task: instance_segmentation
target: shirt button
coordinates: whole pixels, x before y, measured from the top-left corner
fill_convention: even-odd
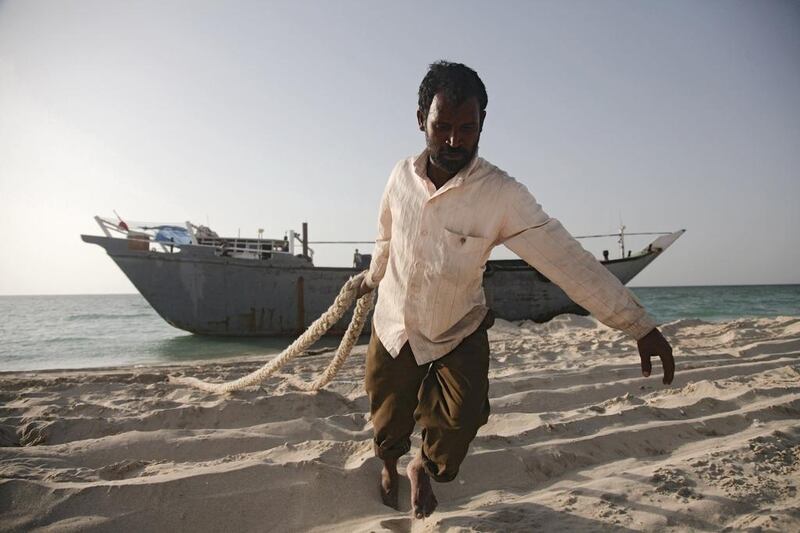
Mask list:
[[[426,230],[422,230],[421,233],[422,236],[426,236],[428,235],[428,231]]]

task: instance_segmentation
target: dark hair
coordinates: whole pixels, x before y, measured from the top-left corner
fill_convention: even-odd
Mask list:
[[[434,96],[442,90],[446,99],[450,102],[459,105],[471,97],[476,97],[481,111],[485,110],[488,102],[488,98],[484,84],[476,72],[463,64],[440,60],[430,65],[429,70],[420,84],[418,106],[426,119]]]

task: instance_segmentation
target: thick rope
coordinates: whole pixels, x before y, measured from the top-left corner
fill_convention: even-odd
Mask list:
[[[364,273],[362,273],[349,279],[342,288],[331,306],[297,339],[279,355],[255,371],[236,380],[220,383],[207,382],[191,377],[170,377],[170,382],[177,384],[188,385],[211,393],[228,393],[257,385],[266,380],[290,361],[300,355],[324,335],[334,324],[338,322],[351,306],[357,295]],[[328,384],[340,369],[359,337],[374,302],[374,290],[358,299],[354,314],[331,362],[321,376],[311,383],[297,383],[293,381],[292,384],[306,391],[316,391]]]

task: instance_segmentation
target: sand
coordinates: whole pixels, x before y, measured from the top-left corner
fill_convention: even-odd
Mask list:
[[[677,373],[673,386],[661,385],[659,364],[652,378],[641,378],[634,342],[588,318],[564,315],[546,324],[498,322],[491,331],[491,419],[480,431],[456,481],[434,486],[441,506],[428,520],[410,519],[407,478],[402,477],[400,513],[382,505],[377,492],[380,464],[372,455],[368,405],[362,387],[364,346],[358,346],[340,375],[327,389],[316,394],[299,392],[277,377],[258,389],[221,397],[167,383],[167,375],[191,375],[214,380],[232,379],[261,365],[258,358],[191,365],[0,374],[0,530],[23,531],[560,531],[800,531],[800,318],[743,319],[722,323],[682,320],[662,327],[676,349]],[[303,357],[284,372],[310,379],[327,364],[330,352]],[[410,455],[399,465],[403,473]]]

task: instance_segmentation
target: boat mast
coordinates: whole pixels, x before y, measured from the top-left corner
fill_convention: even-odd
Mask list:
[[[303,221],[302,226],[302,253],[303,257],[308,258],[308,223]]]
[[[619,237],[618,241],[621,247],[622,258],[625,258],[625,254],[624,233],[626,228],[625,225],[621,224],[620,226]]]

